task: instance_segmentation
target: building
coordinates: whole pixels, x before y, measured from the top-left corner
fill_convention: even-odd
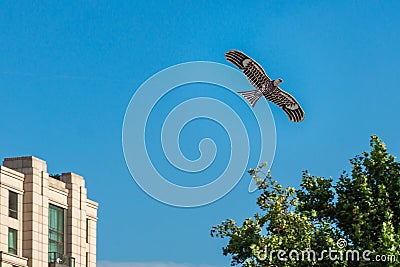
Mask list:
[[[51,177],[47,171],[47,165],[45,161],[31,156],[26,157],[6,158],[0,168],[0,267],[44,267],[48,266],[61,267],[96,267],[96,228],[98,203],[88,199],[83,177],[73,173],[64,173],[58,177]]]

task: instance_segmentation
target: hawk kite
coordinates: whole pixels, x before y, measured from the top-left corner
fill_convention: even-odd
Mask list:
[[[280,78],[275,80],[271,80],[260,65],[255,61],[240,51],[236,50],[231,50],[225,53],[225,57],[228,61],[238,67],[246,76],[252,86],[256,88],[255,90],[243,92],[239,92],[250,104],[253,107],[261,96],[264,96],[268,100],[277,105],[285,112],[291,121],[296,122],[301,122],[304,118],[304,112],[295,98],[288,93],[282,90],[277,86],[284,81]]]

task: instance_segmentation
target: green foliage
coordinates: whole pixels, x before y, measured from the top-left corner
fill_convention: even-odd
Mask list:
[[[395,254],[399,251],[400,237],[400,164],[396,162],[395,157],[388,153],[384,143],[375,135],[371,139],[370,145],[372,149],[370,153],[364,152],[351,160],[352,168],[352,173],[350,177],[345,173],[342,174],[335,188],[338,196],[336,207],[337,212],[336,219],[338,227],[345,233],[352,242],[353,246],[358,249],[366,249],[370,250],[375,254]]]
[[[364,152],[351,160],[352,170],[351,177],[344,172],[334,186],[332,178],[327,178],[312,176],[307,171],[303,172],[301,187],[297,190],[291,187],[284,188],[272,178],[270,172],[264,172],[265,164],[249,171],[250,175],[256,180],[260,194],[257,199],[257,203],[261,211],[244,221],[240,227],[234,220],[229,219],[212,228],[210,236],[229,239],[228,244],[223,249],[223,255],[231,255],[232,259],[231,265],[241,265],[246,267],[265,266],[399,266],[400,234],[400,165],[393,156],[388,153],[384,144],[375,134],[371,139],[371,152]],[[366,250],[371,251],[370,259],[377,255],[395,255],[397,261],[381,263],[363,261],[360,255],[361,261],[346,261],[344,257],[333,261],[329,259],[327,254],[320,254],[324,250],[339,250],[345,254],[347,250],[357,250],[361,253]],[[317,261],[291,252],[295,251],[300,252],[315,251]],[[346,247],[339,249],[335,242],[343,237],[348,243]],[[285,251],[280,256],[287,261],[282,261],[278,256],[280,250]]]
[[[305,260],[302,262],[290,259],[301,259],[302,255],[293,254],[290,258],[289,253],[294,250],[300,252],[311,250],[316,251],[315,244],[318,244],[322,248],[334,247],[334,241],[329,234],[332,230],[329,225],[323,221],[319,221],[316,211],[312,210],[303,213],[298,211],[299,205],[299,199],[296,195],[296,190],[291,187],[284,188],[271,177],[270,173],[264,173],[262,168],[266,165],[262,165],[255,169],[251,169],[249,172],[257,182],[258,187],[261,193],[257,199],[257,203],[261,210],[262,214],[257,213],[251,218],[246,219],[240,227],[231,219],[226,220],[219,225],[213,227],[211,231],[212,236],[224,238],[229,238],[229,243],[223,250],[224,255],[232,254],[232,265],[242,264],[242,266],[311,266],[315,264],[312,256],[305,255]],[[286,261],[280,260],[275,252],[282,250],[287,252],[286,256],[281,255],[288,260]],[[303,177],[312,178],[308,174]],[[335,266],[331,264],[319,266]],[[317,254],[316,259],[321,255]],[[259,178],[261,174],[264,178]]]
[[[55,179],[60,180],[61,178],[61,174],[49,174],[49,177],[51,177]]]

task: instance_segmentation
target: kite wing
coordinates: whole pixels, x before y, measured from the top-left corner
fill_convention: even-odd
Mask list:
[[[226,60],[239,68],[245,75],[251,84],[257,89],[261,90],[266,83],[271,80],[267,75],[261,66],[254,60],[242,52],[237,50],[231,50],[226,52],[225,56]]]
[[[264,95],[266,99],[270,101],[280,107],[288,116],[291,121],[295,122],[299,122],[303,120],[304,120],[305,114],[303,110],[295,98],[288,93],[284,91],[278,87]]]

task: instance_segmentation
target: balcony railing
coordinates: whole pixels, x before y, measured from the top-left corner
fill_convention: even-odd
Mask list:
[[[56,252],[50,252],[48,253],[49,267],[75,267],[75,258]]]

